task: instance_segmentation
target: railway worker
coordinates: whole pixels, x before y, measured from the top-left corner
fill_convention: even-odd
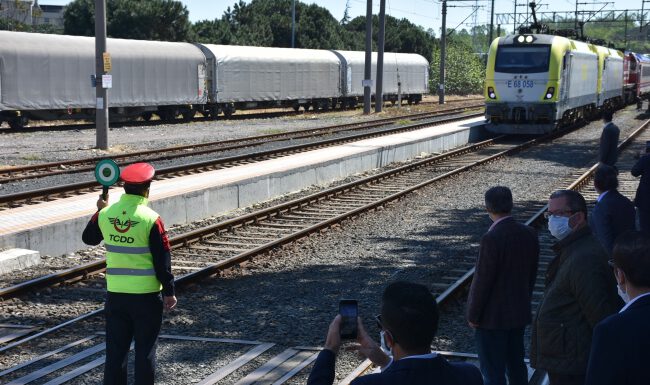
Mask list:
[[[619,293],[626,303],[619,313],[612,315],[601,322],[595,327],[586,381],[586,385],[650,385],[650,371],[648,367],[648,353],[650,349],[650,329],[647,324],[650,317],[650,237],[638,231],[630,231],[618,237],[614,250],[612,265],[619,289]]]
[[[527,369],[524,360],[524,329],[531,321],[531,299],[536,279],[539,255],[539,243],[536,232],[530,227],[516,222],[511,215],[513,204],[512,194],[509,188],[502,186],[489,188],[485,194],[485,205],[489,216],[493,222],[487,233],[481,239],[479,254],[473,279],[468,298],[467,317],[469,325],[475,329],[475,339],[483,378],[486,385],[506,385],[506,372],[509,385],[528,385]]]
[[[381,315],[377,317],[377,321],[382,330],[385,342],[392,352],[392,358],[387,355],[376,342],[371,339],[363,327],[361,319],[357,318],[358,329],[357,344],[353,348],[382,368],[381,373],[365,375],[352,381],[351,385],[392,385],[397,384],[420,385],[440,384],[451,385],[479,385],[483,384],[479,370],[475,366],[465,363],[451,363],[442,357],[432,352],[430,347],[438,327],[439,314],[435,299],[425,286],[408,282],[394,282],[387,287],[382,295]],[[308,379],[307,385],[331,385],[335,378],[335,360],[341,344],[340,332],[341,316],[337,315],[330,324],[325,343],[325,349],[320,352]]]
[[[595,170],[594,181],[594,185],[595,189],[599,194],[596,204],[592,212],[589,223],[594,235],[601,243],[610,256],[612,254],[615,239],[621,234],[627,231],[635,229],[635,211],[633,203],[627,198],[617,191],[618,184],[617,171],[614,167],[602,164]]]
[[[164,226],[158,214],[147,207],[150,185],[155,173],[154,167],[146,163],[135,163],[124,168],[120,176],[124,183],[125,192],[117,203],[110,204],[100,196],[97,202],[98,212],[93,215],[83,233],[82,239],[88,245],[98,245],[103,239],[107,251],[106,258],[107,297],[105,306],[106,326],[106,356],[104,384],[127,384],[127,364],[131,341],[135,339],[135,385],[154,384],[156,342],[161,326],[163,309],[172,310],[177,302],[174,292],[174,278],[171,272],[171,262],[170,247]]]
[[[599,162],[610,166],[614,166],[618,157],[618,153],[617,149],[620,132],[619,128],[612,122],[613,118],[613,111],[606,109],[603,113],[603,120],[605,124],[600,138],[599,153]]]
[[[559,190],[551,194],[548,204],[548,225],[551,235],[559,240],[553,247],[556,257],[549,263],[544,296],[539,306],[533,323],[530,356],[531,365],[535,368],[547,371],[551,385],[584,385],[593,329],[600,321],[619,310],[623,304],[616,292],[616,282],[607,263],[608,259],[606,252],[593,235],[587,223],[587,204],[580,193],[570,190]]]
[[[640,230],[650,234],[650,140],[646,144],[646,154],[639,159],[631,169],[631,174],[636,177],[641,177],[635,196],[634,203],[637,208],[639,218]]]

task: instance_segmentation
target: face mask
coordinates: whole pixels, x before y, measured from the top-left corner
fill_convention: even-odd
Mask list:
[[[380,344],[381,348],[384,352],[389,353],[392,357],[392,348],[390,348],[386,345],[385,338],[385,331],[383,330],[381,331],[380,332]]]
[[[618,294],[626,304],[629,303],[630,299],[628,294],[622,290],[620,285],[617,285]]]
[[[553,236],[559,240],[563,239],[571,233],[571,229],[569,226],[569,218],[560,216],[551,215],[548,220],[548,228],[552,236]]]

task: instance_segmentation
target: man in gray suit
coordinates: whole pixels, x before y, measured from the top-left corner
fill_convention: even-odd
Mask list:
[[[605,124],[600,138],[599,155],[599,161],[604,164],[611,166],[614,166],[617,160],[617,149],[620,131],[618,127],[612,122],[613,116],[613,112],[609,110],[605,110],[603,113],[603,120]]]

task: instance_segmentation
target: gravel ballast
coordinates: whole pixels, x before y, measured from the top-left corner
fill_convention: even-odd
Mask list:
[[[289,346],[322,346],[328,324],[336,313],[339,298],[358,299],[364,324],[373,337],[378,334],[372,318],[378,311],[380,295],[388,282],[405,279],[422,283],[431,287],[433,271],[461,256],[476,256],[479,238],[491,224],[483,207],[483,195],[486,189],[497,184],[510,186],[516,202],[515,216],[524,208],[545,200],[564,178],[595,162],[602,123],[594,122],[584,128],[554,141],[489,164],[415,192],[405,199],[274,252],[180,293],[178,309],[165,316],[162,333],[208,337],[235,338],[277,343],[278,347],[267,358]],[[160,384],[191,383],[187,370],[200,364],[212,366],[236,353],[229,351],[211,356],[197,347],[182,360],[162,343],[159,352]],[[440,350],[470,352],[474,350],[472,332],[464,320],[464,306],[462,302],[444,312],[434,346]],[[635,111],[629,109],[616,115],[615,120],[621,129],[621,138],[642,123]],[[337,362],[337,382],[362,361],[351,353],[344,353]],[[0,368],[10,367],[20,360],[10,350],[0,360]],[[97,370],[71,383],[96,383],[100,381],[101,371]],[[21,317],[27,320],[39,318],[39,310],[24,308]],[[5,312],[4,304],[0,314],[0,322],[17,320]],[[290,383],[304,383],[308,369]],[[225,378],[224,384],[234,383],[238,378]]]

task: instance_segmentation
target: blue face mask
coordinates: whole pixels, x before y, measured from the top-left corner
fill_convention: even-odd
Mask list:
[[[559,240],[563,239],[571,233],[571,229],[569,226],[569,217],[565,217],[561,216],[551,215],[548,220],[548,228],[552,236],[553,236]]]

